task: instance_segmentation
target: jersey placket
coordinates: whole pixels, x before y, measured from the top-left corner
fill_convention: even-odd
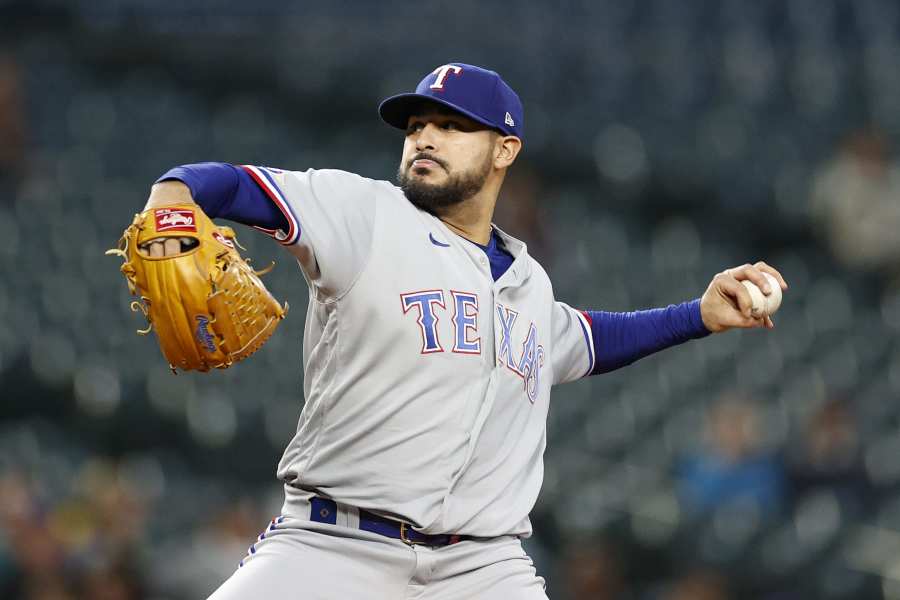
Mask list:
[[[482,276],[490,282],[487,288],[490,301],[489,305],[492,318],[483,320],[483,327],[489,327],[491,331],[481,331],[482,342],[487,346],[490,342],[491,348],[483,347],[484,357],[492,362],[487,386],[471,428],[462,467],[457,470],[450,483],[447,496],[451,495],[457,483],[472,462],[480,435],[485,423],[493,408],[503,373],[497,360],[498,334],[497,297],[502,289],[519,283],[517,275],[518,270],[514,270],[520,261],[517,256],[508,272],[497,281],[493,280],[490,263],[484,251],[476,245],[457,238],[461,242],[460,249],[468,255]]]
[[[490,356],[492,361],[488,383],[480,407],[473,423],[466,450],[466,455],[461,468],[457,471],[452,480],[449,489],[450,494],[472,461],[479,437],[485,423],[492,410],[501,382],[500,378],[504,375],[503,370],[507,368],[506,363],[500,361],[498,353],[503,333],[498,310],[503,305],[497,300],[503,289],[519,285],[520,264],[524,261],[524,252],[520,251],[507,272],[495,282],[491,274],[489,261],[483,251],[470,243],[472,247],[463,249],[480,267],[482,274],[491,280],[490,295],[491,319],[485,319],[485,324],[490,323],[491,332],[482,332],[482,340],[491,340],[493,348],[483,348],[485,356]]]

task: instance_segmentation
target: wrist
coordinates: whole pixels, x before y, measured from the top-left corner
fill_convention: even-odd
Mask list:
[[[693,330],[691,338],[703,337],[715,331],[706,320],[703,313],[702,297],[688,302],[688,313]]]
[[[153,208],[183,204],[195,204],[189,187],[183,182],[176,180],[166,180],[154,184],[151,188],[150,194],[144,209],[145,210]]]

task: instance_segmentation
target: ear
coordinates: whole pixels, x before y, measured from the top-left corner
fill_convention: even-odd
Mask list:
[[[508,168],[513,163],[521,149],[522,145],[521,139],[515,136],[499,136],[495,139],[494,156],[494,167],[498,169]]]

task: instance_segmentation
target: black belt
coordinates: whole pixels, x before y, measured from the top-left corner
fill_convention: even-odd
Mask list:
[[[415,530],[407,523],[384,517],[359,508],[359,529],[371,532],[402,541],[408,545],[446,546],[473,538],[469,536],[444,534],[426,534]],[[318,497],[314,497],[311,501],[310,521],[335,525],[338,512],[336,502],[332,500]]]

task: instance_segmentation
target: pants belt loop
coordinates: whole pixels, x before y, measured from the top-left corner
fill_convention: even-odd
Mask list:
[[[359,529],[359,509],[348,505],[345,509],[346,515],[347,527],[355,529]]]

